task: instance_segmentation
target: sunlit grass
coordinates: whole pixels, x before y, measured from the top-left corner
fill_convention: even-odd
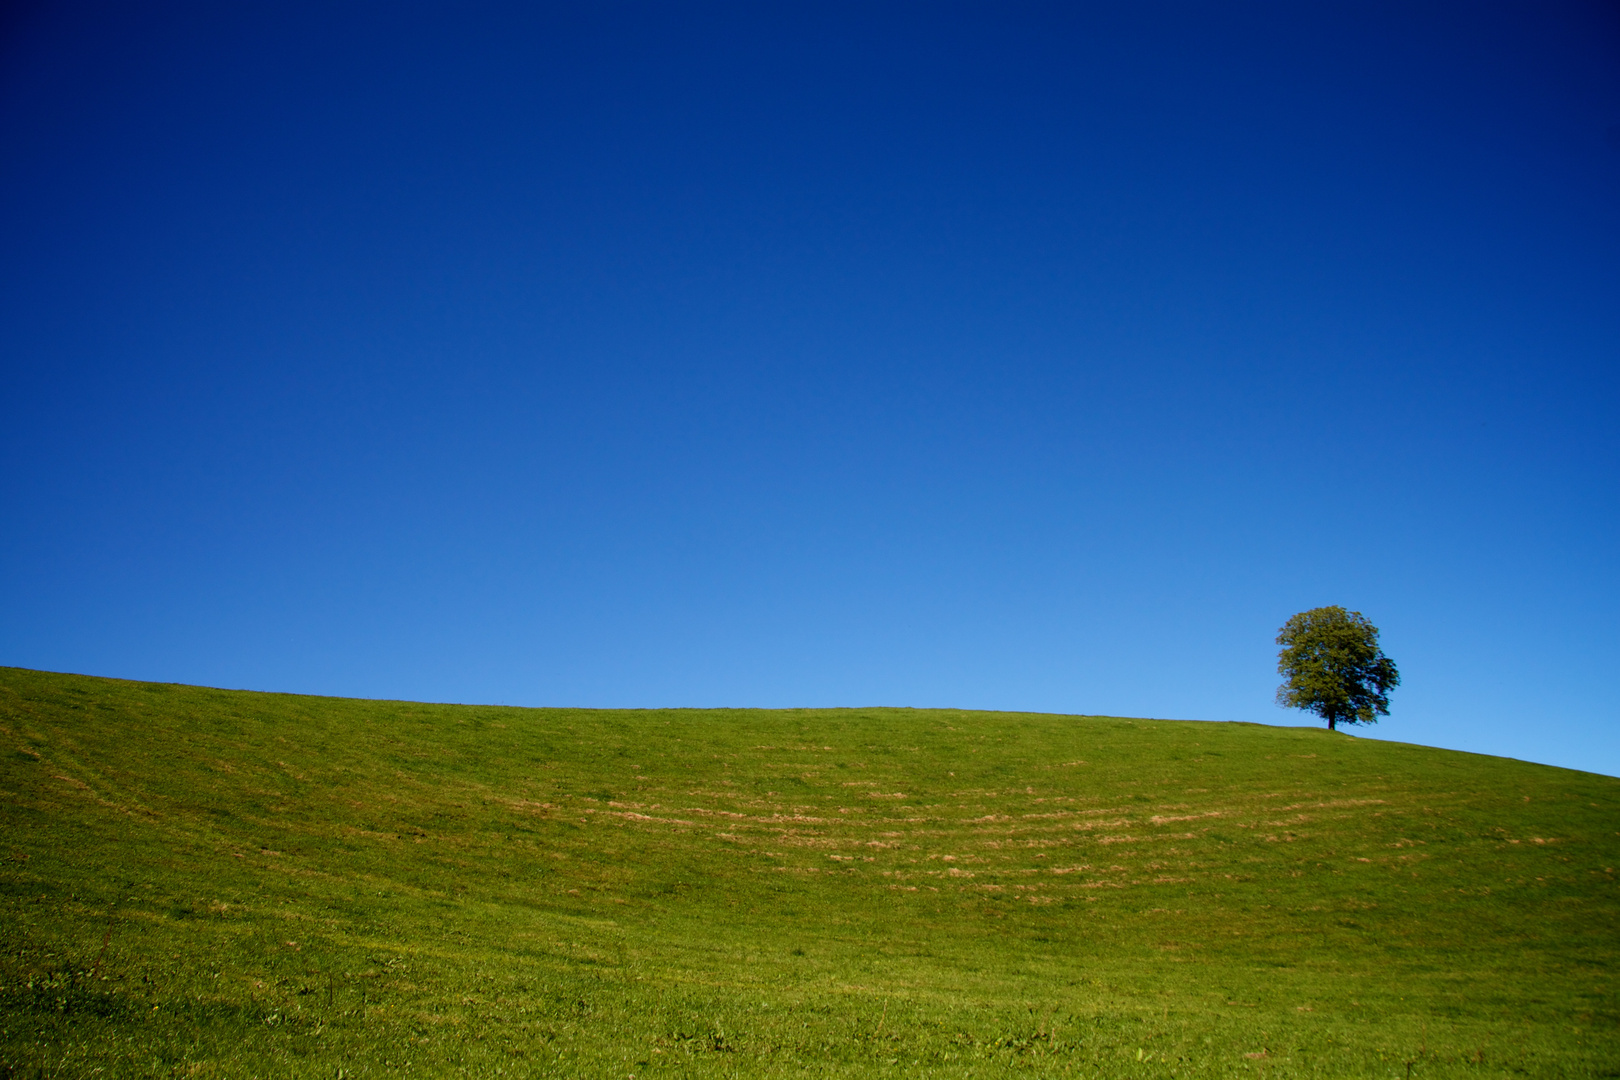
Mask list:
[[[1620,956],[1620,780],[1304,729],[938,710],[526,710],[250,694],[0,669],[3,966],[0,981],[0,1063],[15,1076],[738,1075],[1335,1076],[1620,1076],[1614,972]]]

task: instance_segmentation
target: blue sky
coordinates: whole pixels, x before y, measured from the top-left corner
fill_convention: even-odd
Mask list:
[[[89,5],[41,2],[8,15],[0,54],[0,487],[0,664],[306,693],[539,705],[938,706],[1305,723],[1273,705],[1276,628],[1296,610],[1337,603],[1369,615],[1405,676],[1389,718],[1364,734],[1620,773],[1617,464],[1620,338],[1620,12],[1601,3],[1070,5]]]

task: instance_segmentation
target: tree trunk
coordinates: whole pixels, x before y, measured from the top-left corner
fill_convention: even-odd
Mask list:
[[[1329,717],[1329,728],[1330,732],[1335,731],[1336,729],[1336,719]]]

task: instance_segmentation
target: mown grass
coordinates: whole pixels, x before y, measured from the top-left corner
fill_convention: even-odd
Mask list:
[[[798,1076],[1443,1077],[1620,1075],[1615,973],[1620,956],[1620,779],[1298,728],[911,709],[590,711],[431,705],[246,693],[0,669],[0,919],[0,1076]]]

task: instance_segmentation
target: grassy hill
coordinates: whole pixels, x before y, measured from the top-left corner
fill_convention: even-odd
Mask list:
[[[1619,1075],[1620,779],[1299,728],[911,709],[605,711],[434,705],[237,692],[0,669],[0,1076],[788,1076],[1455,1077]]]

